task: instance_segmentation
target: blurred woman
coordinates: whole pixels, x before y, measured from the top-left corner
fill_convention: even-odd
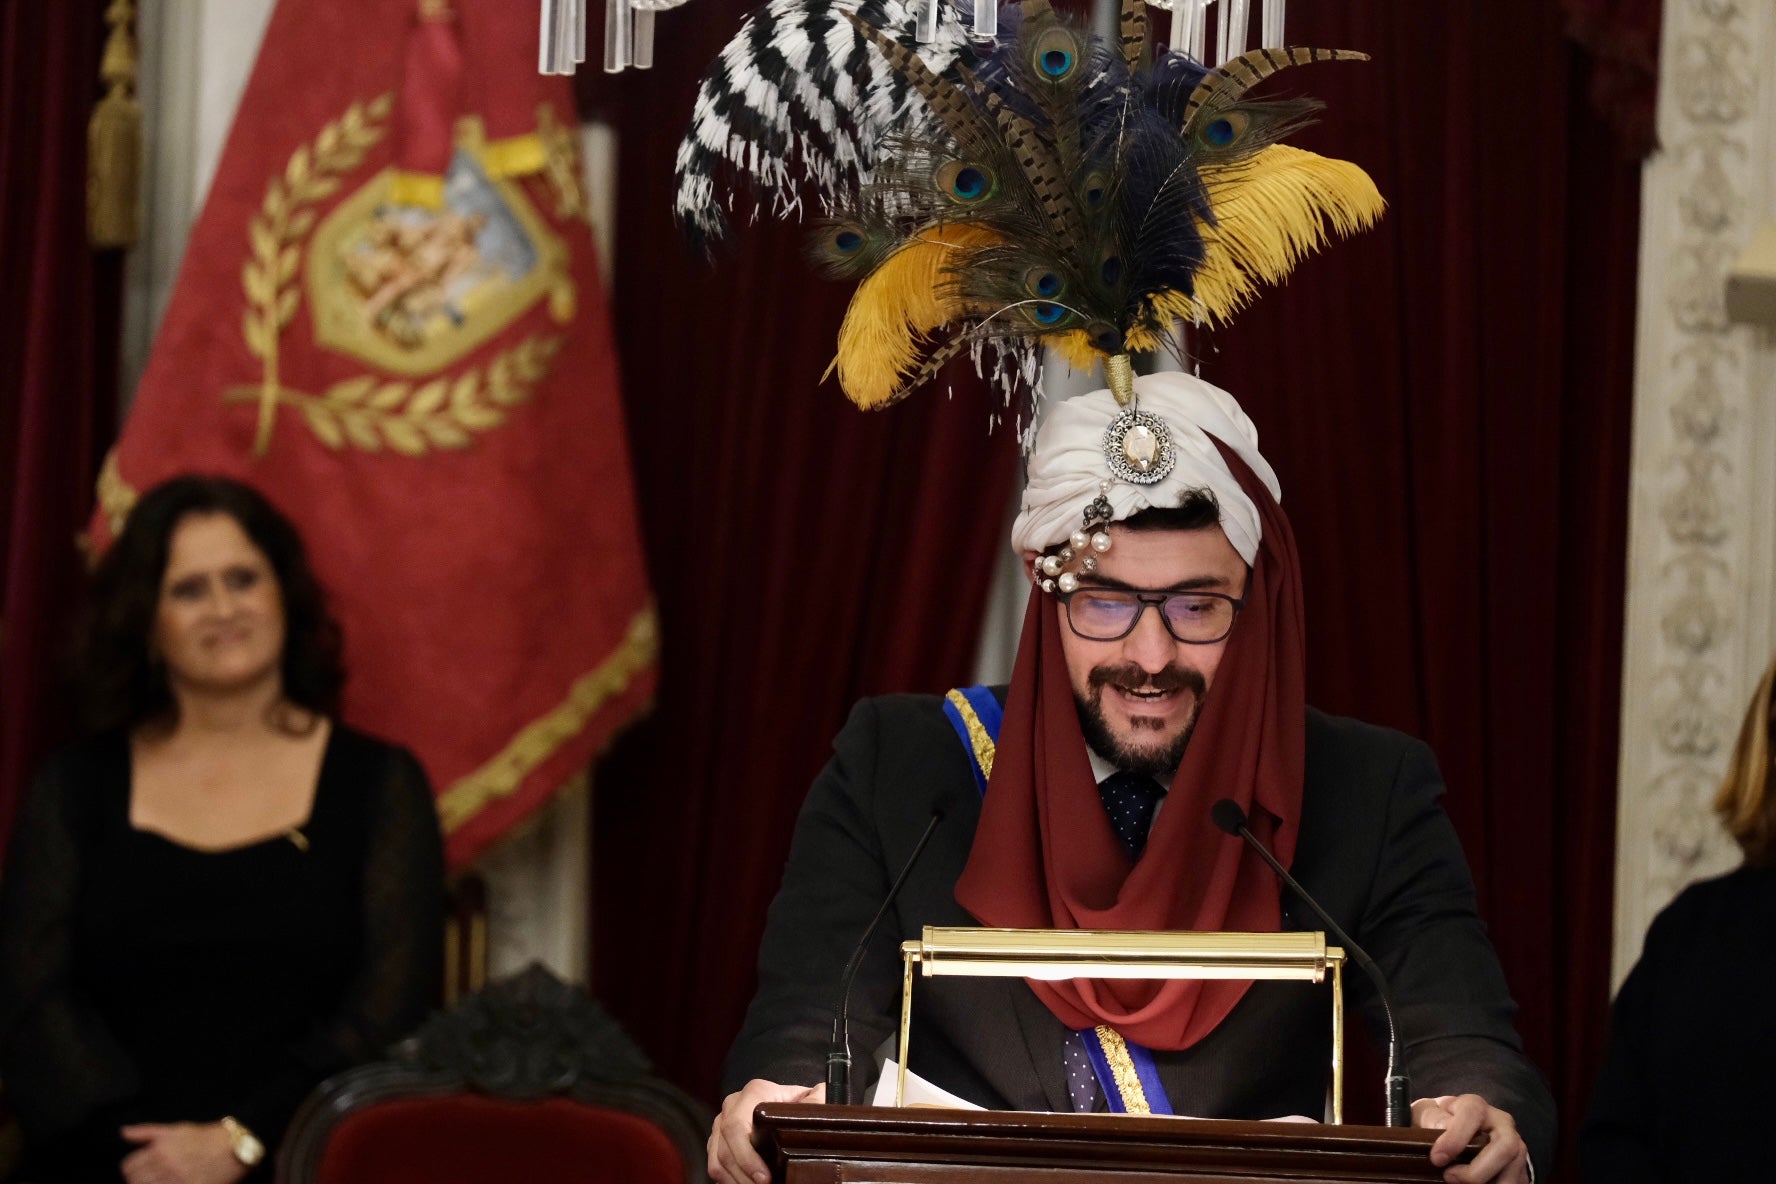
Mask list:
[[[1776,1096],[1776,1011],[1770,1007],[1771,984],[1776,981],[1776,698],[1776,666],[1773,660],[1754,694],[1714,808],[1744,853],[1744,864],[1733,873],[1689,886],[1653,920],[1639,961],[1622,986],[1613,1007],[1610,1051],[1581,1136],[1581,1162],[1590,1182],[1704,1182],[1765,1181],[1772,1178],[1767,1128]]]
[[[439,828],[426,775],[410,753],[339,724],[340,637],[293,526],[250,487],[220,478],[180,477],[146,493],[96,571],[80,671],[91,735],[43,768],[17,821],[0,891],[0,1077],[27,1136],[22,1179],[231,1184],[246,1177],[269,1178],[268,1158],[297,1105],[328,1074],[377,1054],[423,1019],[441,975],[443,863]]]

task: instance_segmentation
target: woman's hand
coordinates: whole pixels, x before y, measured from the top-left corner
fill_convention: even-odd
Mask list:
[[[220,1123],[178,1123],[174,1124],[138,1124],[121,1127],[124,1140],[141,1145],[121,1161],[121,1171],[128,1184],[235,1184],[246,1176],[248,1169],[234,1154],[232,1138]]]

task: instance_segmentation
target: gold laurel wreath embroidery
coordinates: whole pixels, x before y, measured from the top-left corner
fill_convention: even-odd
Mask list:
[[[292,320],[300,301],[300,290],[293,284],[300,261],[299,243],[313,230],[316,217],[313,205],[337,192],[341,175],[361,166],[366,150],[382,140],[394,97],[389,91],[366,103],[353,102],[342,117],[325,125],[311,145],[300,145],[292,154],[281,177],[274,176],[268,184],[261,208],[248,224],[251,254],[241,273],[248,306],[243,313],[243,337],[250,352],[264,364],[258,395],[259,415],[254,451],[262,456],[268,447],[276,406],[284,392],[279,383],[279,337]]]
[[[506,421],[506,410],[527,400],[536,382],[544,378],[564,341],[562,337],[530,337],[493,359],[484,371],[476,367],[452,378],[438,378],[419,385],[406,382],[383,382],[366,375],[336,383],[318,397],[284,391],[280,401],[296,404],[315,436],[334,451],[350,446],[372,451],[386,447],[408,456],[422,455],[431,448],[460,449],[473,443],[473,433],[490,430]]]
[[[487,366],[417,384],[362,375],[336,383],[317,396],[282,385],[279,374],[279,338],[299,307],[301,295],[295,280],[301,259],[300,244],[315,229],[317,204],[336,193],[344,175],[361,166],[366,151],[382,139],[394,97],[388,92],[365,103],[353,102],[340,118],[324,126],[311,145],[298,146],[282,174],[269,181],[261,207],[248,224],[251,254],[241,273],[246,300],[242,329],[247,349],[263,363],[260,385],[227,393],[226,402],[254,401],[259,406],[254,455],[266,454],[279,403],[296,408],[316,437],[330,449],[390,450],[414,457],[435,449],[459,449],[471,446],[475,435],[505,423],[507,410],[528,400],[535,384],[546,376],[564,337],[532,337],[497,355]]]

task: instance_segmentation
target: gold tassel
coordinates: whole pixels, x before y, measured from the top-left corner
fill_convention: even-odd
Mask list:
[[[100,75],[108,91],[95,107],[88,128],[88,176],[87,193],[89,241],[96,249],[133,247],[140,239],[139,196],[143,149],[142,112],[134,93],[137,77],[137,54],[131,25],[135,14],[131,0],[113,0],[104,14],[110,30],[102,56]]]
[[[892,400],[902,385],[902,375],[914,366],[929,334],[966,312],[948,276],[968,254],[999,241],[997,235],[969,224],[930,226],[897,249],[862,281],[852,298],[840,330],[837,355],[826,373],[837,371],[843,392],[860,408],[869,409]]]

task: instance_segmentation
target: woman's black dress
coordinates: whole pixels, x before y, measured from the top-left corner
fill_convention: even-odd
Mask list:
[[[1728,1184],[1776,1179],[1769,1134],[1776,1095],[1776,1012],[1771,985],[1776,982],[1776,866],[1745,866],[1725,876],[1690,885],[1652,921],[1641,957],[1622,986],[1613,1007],[1609,1053],[1579,1140],[1583,1175],[1594,1184]]]
[[[0,1079],[27,1136],[25,1180],[116,1180],[118,1160],[129,1151],[117,1128],[131,1122],[209,1122],[232,1114],[274,1149],[297,1105],[325,1076],[376,1055],[423,1020],[441,977],[443,856],[437,818],[426,776],[410,752],[336,725],[325,749],[310,819],[294,832],[219,852],[199,851],[129,825],[130,751],[124,735],[100,738],[60,753],[40,775],[18,820],[0,885]]]

